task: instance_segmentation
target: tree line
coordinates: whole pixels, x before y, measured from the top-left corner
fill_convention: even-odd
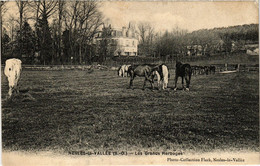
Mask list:
[[[245,49],[245,45],[252,43],[258,44],[258,32],[259,34],[258,24],[242,25],[226,27],[210,29],[203,29],[191,32],[177,27],[173,28],[172,31],[166,31],[163,33],[150,33],[152,28],[150,24],[146,24],[146,30],[147,31],[143,30],[145,26],[141,26],[142,31],[147,33],[142,33],[144,37],[141,38],[139,46],[139,53],[149,56],[165,58],[166,57],[173,58],[177,56],[193,56],[198,54],[206,56],[211,56],[215,54],[229,54],[233,52],[243,51]],[[189,50],[193,51],[188,55]]]
[[[23,59],[24,62],[30,64],[63,64],[76,63],[83,64],[90,60],[90,56],[94,50],[92,42],[95,35],[100,29],[99,29],[103,23],[103,16],[99,9],[100,3],[93,1],[71,1],[53,0],[47,1],[43,0],[35,1],[26,1],[18,0],[14,2],[19,10],[19,19],[17,20],[11,16],[4,24],[1,38],[2,40],[2,57],[15,57]],[[6,8],[5,2],[1,1],[1,9]]]

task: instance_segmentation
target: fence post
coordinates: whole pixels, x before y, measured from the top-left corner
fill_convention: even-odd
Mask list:
[[[229,70],[228,69],[228,65],[229,64],[225,63],[225,71]]]
[[[237,64],[237,68],[236,71],[239,72],[240,68],[240,64]]]

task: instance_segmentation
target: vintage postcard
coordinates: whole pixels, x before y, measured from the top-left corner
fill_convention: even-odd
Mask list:
[[[1,124],[2,166],[67,165],[239,165],[260,165],[259,132],[259,9],[258,1],[98,1],[75,1],[51,0],[25,1],[18,0],[14,1],[0,1],[1,45]]]

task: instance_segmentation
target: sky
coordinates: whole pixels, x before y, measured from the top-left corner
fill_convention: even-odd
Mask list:
[[[186,29],[191,32],[192,31],[202,29],[210,29],[216,27],[223,27],[255,23],[259,23],[258,16],[258,4],[254,2],[243,2],[239,1],[229,2],[196,2],[150,1],[151,2],[143,1],[102,1],[100,6],[100,10],[109,21],[113,27],[120,28],[128,25],[130,21],[137,23],[140,22],[149,22],[153,28],[154,27],[156,31],[164,31],[166,30],[171,31],[173,28],[178,27],[182,29]],[[18,10],[14,2],[9,2],[8,6],[9,10],[4,17],[8,17],[9,15],[13,14],[18,16]]]
[[[105,17],[109,19],[114,26],[119,27],[123,26],[128,25],[129,21],[142,22],[149,22],[158,31],[162,31],[166,30],[171,31],[174,27],[178,26],[179,28],[186,29],[190,31],[201,29],[208,29],[216,27],[224,27],[236,25],[249,24],[254,23],[258,23],[258,4],[254,2],[168,2],[139,2],[134,1],[130,2],[124,2],[103,2],[101,9],[105,16]]]

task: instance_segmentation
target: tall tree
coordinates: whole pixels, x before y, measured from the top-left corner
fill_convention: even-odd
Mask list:
[[[98,8],[99,3],[98,2],[90,1],[75,1],[71,2],[67,2],[67,9],[65,15],[65,26],[69,33],[70,49],[73,54],[74,60],[79,63],[83,63],[86,59],[91,59],[86,57],[86,56],[90,50],[88,50],[94,37],[94,35],[98,32],[98,28],[102,25],[102,15]]]
[[[36,42],[35,45],[35,52],[37,52],[37,54],[40,50],[39,46],[40,44],[39,37],[37,36],[39,31],[38,26],[39,24],[40,10],[41,1],[31,1],[27,3],[29,4],[28,5],[31,7],[32,11],[31,9],[32,14],[30,14],[34,16],[35,25],[34,23],[35,29],[36,34],[35,32],[36,41],[34,42]]]
[[[105,61],[107,57],[109,52],[110,52],[110,44],[111,40],[110,42],[111,33],[112,29],[111,30],[111,25],[107,25],[103,24],[102,35],[101,34],[101,39],[99,47],[100,47],[99,52],[99,63],[101,63],[101,64]]]
[[[20,0],[16,0],[16,4],[18,8],[19,12],[19,34],[20,32],[19,36],[21,37],[22,35],[22,29],[24,18],[25,13],[27,9],[28,3],[28,2]],[[19,57],[22,58],[22,42],[24,42],[20,39],[18,40],[21,42],[18,42],[20,52],[19,50]]]
[[[61,47],[62,31],[62,20],[64,15],[64,11],[65,1],[59,0],[58,3],[58,40],[57,38],[58,42],[57,40],[58,44],[57,42],[58,48],[57,46],[58,52],[58,56],[59,58],[62,62],[61,62],[63,65],[63,58],[61,56],[61,49],[62,51]]]
[[[137,31],[139,35],[139,46],[138,48],[140,53],[143,54],[147,54],[152,55],[155,49],[154,44],[154,38],[155,34],[154,29],[150,23],[146,22],[139,22],[138,27],[138,31]]]
[[[25,21],[23,26],[22,29],[22,36],[20,37],[23,42],[22,41],[22,45],[23,51],[22,49],[22,54],[26,55],[26,57],[25,62],[29,64],[32,64],[34,60],[35,41],[36,40],[35,37],[34,33],[31,27],[27,21]]]
[[[51,33],[48,22],[46,14],[43,14],[41,19],[39,19],[38,24],[38,30],[37,35],[39,39],[40,43],[39,42],[40,52],[40,58],[41,63],[46,64],[54,63],[53,46],[52,40]]]
[[[36,3],[36,8],[39,13],[39,17],[36,26],[37,36],[39,39],[39,47],[41,63],[46,64],[52,63],[52,65],[55,61],[55,58],[53,49],[52,40],[51,34],[49,26],[48,19],[56,12],[58,1],[52,0],[49,1],[41,0],[37,2]]]
[[[2,45],[3,32],[2,25],[2,21],[3,23],[2,17],[3,15],[6,11],[5,3],[7,2],[4,1],[0,1],[0,35],[1,33],[0,39],[1,37],[0,41],[0,45]],[[2,54],[2,49],[0,48],[1,49],[0,51]]]
[[[6,58],[8,56],[8,52],[9,52],[11,51],[10,47],[11,49],[10,45],[11,47],[10,42],[11,40],[7,33],[6,29],[4,28],[2,32],[3,32],[2,37],[3,35],[2,39],[1,48],[2,53],[1,51],[1,58]]]

